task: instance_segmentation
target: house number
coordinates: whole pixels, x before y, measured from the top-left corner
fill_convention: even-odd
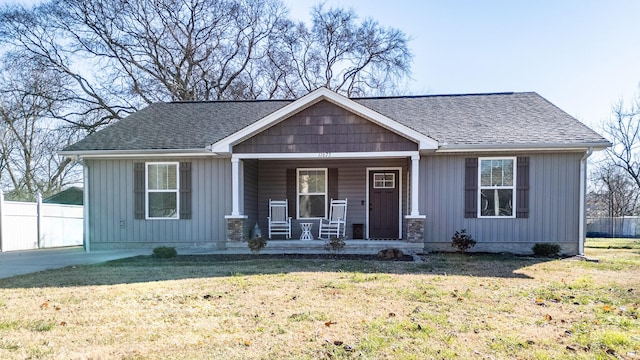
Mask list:
[[[321,152],[323,153],[319,153],[318,156],[320,158],[328,158],[332,155],[331,154],[330,152]]]

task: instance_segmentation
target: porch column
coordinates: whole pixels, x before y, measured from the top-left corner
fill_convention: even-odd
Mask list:
[[[419,165],[420,155],[412,155],[411,158],[412,167],[411,168],[411,216],[414,217],[419,215]]]
[[[240,206],[241,171],[240,170],[240,159],[232,155],[231,161],[232,167],[232,210],[231,215],[225,216],[227,224],[227,241],[243,241],[245,237],[245,221],[248,216],[241,215]]]
[[[419,162],[420,158],[419,154],[411,155],[411,181],[410,185],[411,199],[411,210],[410,215],[405,216],[407,232],[406,238],[408,242],[417,243],[424,243],[424,229],[426,216],[419,213]]]
[[[231,216],[240,216],[240,206],[239,202],[240,196],[239,192],[240,190],[240,159],[232,157],[231,161],[232,165],[232,211]]]

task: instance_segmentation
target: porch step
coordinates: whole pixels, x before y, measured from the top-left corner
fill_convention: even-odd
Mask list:
[[[424,243],[412,243],[404,241],[394,240],[345,240],[345,248],[338,253],[349,254],[375,254],[380,250],[392,248],[397,248],[408,254],[422,253],[424,249]],[[328,251],[324,249],[325,244],[325,240],[268,240],[265,248],[259,252],[263,253],[302,254],[327,253]],[[245,253],[249,251],[247,242],[236,242],[226,241],[226,247],[229,252]]]

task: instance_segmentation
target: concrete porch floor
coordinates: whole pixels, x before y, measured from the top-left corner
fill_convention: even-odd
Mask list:
[[[345,239],[345,248],[339,252],[343,254],[377,254],[377,252],[384,249],[395,248],[402,250],[405,254],[413,254],[424,253],[424,243],[412,243],[400,240],[353,240]],[[267,240],[267,246],[259,253],[272,254],[304,254],[327,253],[324,247],[326,242],[325,240],[305,240],[291,239],[289,240]],[[226,253],[250,253],[247,242],[226,241]]]

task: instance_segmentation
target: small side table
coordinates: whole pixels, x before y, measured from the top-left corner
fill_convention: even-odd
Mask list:
[[[301,229],[302,229],[302,233],[300,239],[301,240],[305,241],[312,240],[314,239],[312,235],[312,229],[313,223],[300,223]]]

